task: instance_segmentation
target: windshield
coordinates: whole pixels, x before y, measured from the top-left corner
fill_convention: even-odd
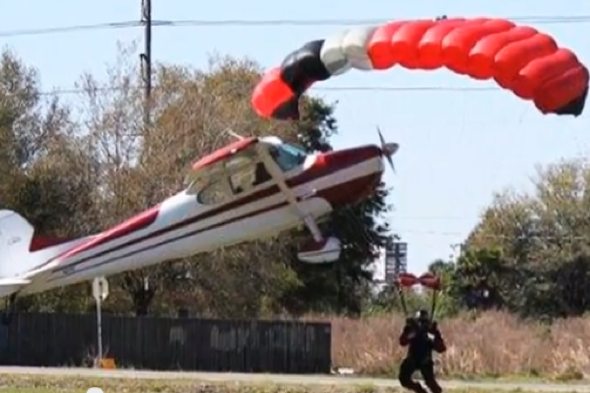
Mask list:
[[[305,161],[306,157],[306,153],[298,147],[285,143],[270,148],[270,153],[283,172],[287,172],[298,167]]]
[[[303,150],[293,145],[286,143],[284,143],[279,146],[279,148],[295,156],[302,156],[304,159],[307,155],[307,153]]]

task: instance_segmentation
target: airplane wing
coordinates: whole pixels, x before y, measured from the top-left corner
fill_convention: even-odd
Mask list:
[[[253,151],[259,140],[255,137],[246,138],[230,144],[200,159],[193,164],[186,179],[186,183],[195,183],[207,178],[214,176],[226,170],[224,163],[231,157],[241,154],[247,154]]]

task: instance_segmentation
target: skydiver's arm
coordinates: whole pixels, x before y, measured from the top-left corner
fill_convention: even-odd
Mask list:
[[[436,322],[434,322],[431,331],[434,336],[433,345],[434,350],[437,352],[442,354],[442,353],[446,352],[447,348],[446,344],[439,329],[438,328]]]
[[[415,330],[413,326],[411,324],[407,323],[404,327],[404,328],[399,338],[399,344],[402,346],[407,346],[412,338],[415,336]]]

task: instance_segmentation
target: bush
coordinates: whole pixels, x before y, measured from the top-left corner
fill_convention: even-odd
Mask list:
[[[476,376],[493,377],[509,375],[536,376],[564,380],[579,379],[590,372],[590,326],[588,318],[573,318],[559,321],[550,326],[534,322],[525,322],[509,314],[500,312],[488,312],[477,316],[466,314],[440,322],[440,327],[448,346],[446,354],[437,357],[439,374],[448,377],[469,377]],[[332,354],[334,368],[343,367],[353,368],[356,373],[376,375],[394,375],[405,351],[396,343],[405,319],[395,314],[358,319],[331,318],[333,339]]]

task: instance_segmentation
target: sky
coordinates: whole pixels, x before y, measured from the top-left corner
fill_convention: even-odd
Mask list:
[[[462,242],[477,222],[482,211],[491,200],[493,192],[509,187],[526,190],[538,164],[546,164],[587,154],[590,140],[589,114],[575,117],[542,116],[531,103],[519,100],[509,92],[500,90],[476,92],[388,91],[328,91],[312,88],[311,93],[337,104],[338,134],[332,144],[338,149],[379,141],[375,128],[379,124],[386,139],[400,143],[401,147],[395,158],[396,174],[388,169],[384,180],[393,188],[388,201],[395,207],[388,219],[392,227],[408,244],[408,269],[419,274],[436,258],[448,258],[453,252],[451,245]],[[299,0],[295,2],[279,2],[267,0],[219,0],[213,1],[153,0],[153,20],[401,19],[432,18],[440,15],[505,17],[590,15],[590,0],[536,1],[519,1],[416,0],[399,2],[379,0],[337,1]],[[207,67],[208,56],[215,53],[256,59],[263,67],[271,67],[281,62],[285,55],[307,41],[326,37],[346,26],[265,26],[259,27],[223,25],[217,26],[153,28],[153,60]],[[78,75],[85,71],[104,76],[106,64],[115,62],[118,42],[127,43],[142,39],[142,28],[80,31],[60,34],[0,37],[2,46],[13,48],[25,62],[40,69],[44,90],[73,87]],[[105,0],[97,1],[61,0],[51,1],[21,0],[5,2],[0,18],[0,31],[79,25],[135,20],[140,18],[140,0]],[[316,86],[406,87],[429,86],[458,87],[489,87],[491,83],[475,81],[443,71],[408,71],[396,68],[385,72],[353,71]],[[530,24],[555,37],[558,43],[573,50],[583,63],[590,64],[590,50],[587,45],[590,27],[588,23]]]

